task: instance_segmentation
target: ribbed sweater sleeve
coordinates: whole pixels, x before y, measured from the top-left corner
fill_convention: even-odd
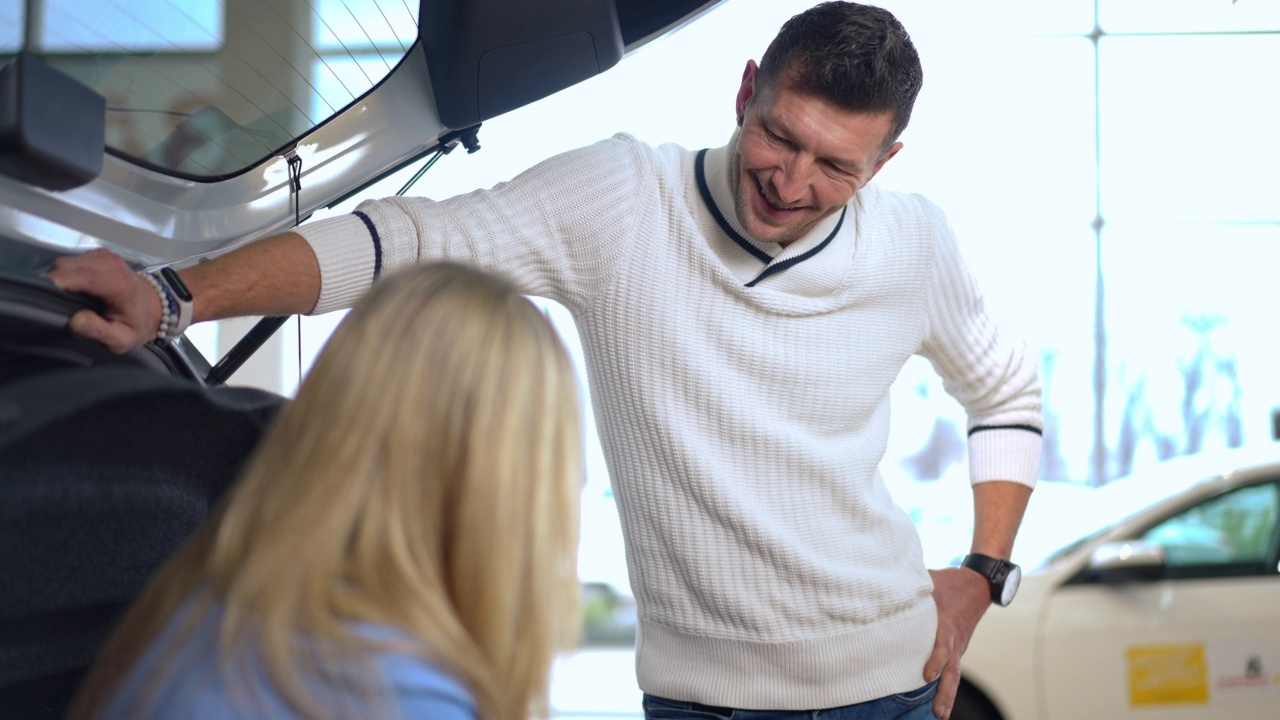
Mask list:
[[[554,299],[576,313],[586,308],[606,285],[635,236],[635,217],[643,217],[658,200],[650,154],[637,140],[622,135],[547,159],[507,182],[439,202],[419,197],[394,197],[362,202],[353,214],[302,226],[298,232],[311,244],[321,268],[321,294],[313,315],[351,305],[378,277],[410,264],[448,259],[507,275],[525,293]]]
[[[1022,343],[1007,343],[988,314],[983,297],[957,247],[955,238],[940,209],[919,196],[912,197],[922,203],[935,229],[935,249],[926,309],[925,336],[919,353],[928,359],[943,380],[945,390],[959,401],[968,415],[969,447],[971,479],[975,483],[997,480],[1013,481],[1034,487],[1038,476],[1043,422],[1037,360]]]

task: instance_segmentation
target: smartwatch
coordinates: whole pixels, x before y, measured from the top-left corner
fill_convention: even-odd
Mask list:
[[[961,563],[961,567],[968,568],[977,572],[987,579],[990,589],[991,601],[1003,607],[1010,604],[1017,592],[1021,577],[1021,570],[1019,566],[1008,561],[980,554],[972,553],[965,557]]]
[[[184,333],[191,323],[194,315],[192,294],[183,282],[176,271],[166,266],[156,272],[138,271],[138,275],[151,285],[157,294],[161,308],[161,316],[155,339],[156,343],[167,344]]]

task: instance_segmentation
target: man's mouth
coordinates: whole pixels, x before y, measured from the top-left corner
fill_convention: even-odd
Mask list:
[[[774,202],[765,191],[763,185],[759,180],[755,180],[758,194],[767,210],[771,211],[771,214],[784,215],[794,212],[800,208],[794,207],[779,204]]]

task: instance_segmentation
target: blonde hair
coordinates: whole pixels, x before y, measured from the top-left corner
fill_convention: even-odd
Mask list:
[[[554,654],[572,641],[577,621],[576,545],[582,450],[577,384],[568,356],[545,316],[505,281],[458,265],[440,264],[403,271],[378,283],[337,329],[290,405],[284,408],[222,507],[150,583],[108,641],[77,700],[72,717],[89,718],[105,707],[167,623],[185,606],[196,619],[221,602],[224,613],[218,635],[221,654],[249,648],[266,669],[267,680],[294,711],[311,718],[332,713],[309,693],[308,679],[349,677],[352,657],[370,667],[375,650],[388,646],[354,632],[351,623],[389,624],[422,643],[409,650],[455,673],[474,695],[482,719],[511,720],[546,714],[549,673]],[[299,648],[298,637],[323,640],[319,654]],[[165,648],[175,656],[193,621]]]

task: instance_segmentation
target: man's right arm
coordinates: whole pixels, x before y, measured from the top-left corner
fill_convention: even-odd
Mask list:
[[[300,235],[285,233],[257,241],[214,259],[181,271],[180,276],[193,294],[194,322],[252,315],[285,315],[308,312],[315,307],[320,289],[319,265],[311,248]],[[105,304],[101,314],[88,310],[77,312],[68,322],[72,332],[100,342],[115,352],[123,352],[155,339],[161,316],[159,299],[152,287],[117,256],[107,251],[95,251],[81,255],[59,258],[47,276],[59,289],[97,296]]]
[[[281,315],[327,311],[350,306],[379,276],[416,263],[439,260],[463,263],[507,276],[526,294],[550,298],[573,310],[588,306],[604,287],[642,229],[657,231],[664,202],[653,150],[632,138],[619,136],[546,159],[507,183],[441,201],[397,197],[365,201],[352,214],[324,219],[290,232],[260,240],[179,273],[193,297],[194,322],[250,315]],[[104,301],[103,313],[79,312],[69,322],[70,329],[119,353],[154,339],[161,317],[160,301],[154,287],[131,272],[124,262],[107,251],[60,259],[48,276],[60,288],[96,296]]]

